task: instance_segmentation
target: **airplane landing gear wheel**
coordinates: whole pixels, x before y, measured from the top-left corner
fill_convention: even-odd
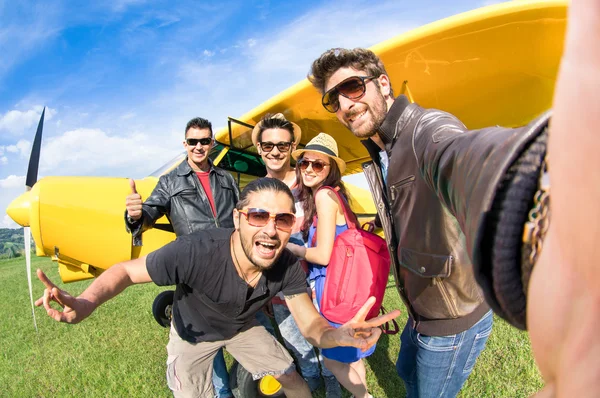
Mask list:
[[[256,381],[254,381],[250,373],[236,362],[232,366],[230,373],[230,386],[235,397],[238,398],[285,397],[280,383],[273,377],[268,375]]]
[[[152,310],[153,315],[158,324],[164,327],[170,327],[172,315],[172,308],[174,295],[174,291],[170,290],[162,292],[158,294],[153,303]]]

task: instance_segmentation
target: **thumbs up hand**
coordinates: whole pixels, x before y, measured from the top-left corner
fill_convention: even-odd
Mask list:
[[[142,200],[141,196],[137,192],[135,182],[132,178],[129,181],[131,189],[131,193],[127,196],[126,201],[126,209],[129,217],[136,221],[140,219],[142,215]]]

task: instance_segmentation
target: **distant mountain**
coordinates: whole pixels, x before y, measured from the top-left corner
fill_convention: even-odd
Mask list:
[[[22,256],[24,253],[24,228],[16,229],[12,229],[0,228],[0,259],[5,258],[12,258]],[[33,240],[32,245],[33,247]]]

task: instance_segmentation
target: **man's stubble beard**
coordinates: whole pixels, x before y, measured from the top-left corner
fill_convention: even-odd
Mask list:
[[[249,260],[259,271],[263,272],[268,270],[272,268],[272,267],[277,261],[283,252],[283,249],[277,254],[269,265],[264,265],[258,264],[254,258],[252,251],[254,244],[252,239],[248,243],[245,238],[240,231],[238,231],[240,238],[240,242],[245,255]]]
[[[387,105],[385,100],[382,94],[378,90],[377,94],[375,102],[374,100],[373,106],[368,105],[367,112],[371,115],[372,119],[367,126],[361,126],[361,130],[364,129],[367,131],[356,131],[349,127],[350,131],[359,139],[366,139],[371,137],[375,135],[379,130],[387,114]]]

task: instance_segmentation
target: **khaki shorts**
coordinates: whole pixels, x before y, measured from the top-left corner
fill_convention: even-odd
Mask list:
[[[204,342],[193,344],[181,339],[175,329],[171,326],[169,342],[167,346],[168,357],[167,362],[167,383],[176,398],[200,397],[213,398],[214,394],[212,381],[213,365],[213,360],[219,348],[225,348],[256,380],[268,374],[275,376],[291,372],[295,369],[292,358],[284,347],[262,326],[257,325],[238,334],[230,339],[216,342]]]

